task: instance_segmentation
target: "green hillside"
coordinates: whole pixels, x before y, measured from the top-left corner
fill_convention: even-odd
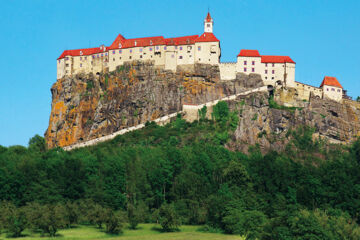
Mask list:
[[[107,232],[113,228],[118,232],[126,231],[115,239],[131,239],[131,231],[127,230],[128,223],[160,223],[164,231],[173,232],[156,234],[148,229],[149,225],[143,225],[139,232],[148,231],[149,237],[135,239],[239,239],[240,235],[252,239],[360,239],[359,217],[360,209],[360,140],[350,146],[332,145],[322,141],[312,139],[312,129],[303,126],[288,132],[289,143],[283,152],[269,152],[264,154],[254,145],[248,154],[230,151],[224,146],[232,136],[238,121],[236,113],[230,113],[226,103],[221,102],[214,108],[214,120],[204,120],[187,123],[179,117],[164,127],[149,122],[144,129],[119,136],[111,141],[94,146],[66,152],[61,149],[46,150],[44,139],[37,136],[31,139],[28,148],[20,146],[0,147],[0,200],[4,201],[0,213],[1,227],[7,236],[22,228],[33,229],[46,237],[53,232],[42,225],[51,225],[67,239],[82,239],[75,236],[77,231],[89,231],[93,234],[105,234],[100,236],[114,237],[91,227],[69,228],[74,225],[81,224],[100,225]],[[237,238],[221,235],[205,235],[191,227],[178,227],[182,225],[203,225],[202,231],[235,234]],[[187,231],[194,232],[187,235]]]

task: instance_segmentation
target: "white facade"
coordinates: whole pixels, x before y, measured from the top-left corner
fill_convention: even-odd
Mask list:
[[[196,35],[176,38],[170,38],[166,39],[162,37],[156,37],[133,39],[126,39],[120,35],[115,40],[113,44],[109,47],[101,46],[97,48],[73,50],[67,50],[58,58],[57,65],[57,78],[59,79],[65,76],[69,76],[80,73],[97,73],[105,70],[114,71],[116,67],[130,61],[139,60],[153,60],[155,66],[162,67],[168,70],[176,71],[177,65],[185,65],[197,63],[212,64],[219,64],[219,61],[221,53],[219,41],[212,32],[213,30],[213,20],[208,13],[204,21],[204,32],[201,36]]]

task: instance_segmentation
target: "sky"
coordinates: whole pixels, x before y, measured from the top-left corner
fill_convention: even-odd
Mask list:
[[[336,76],[351,97],[360,96],[360,0],[354,0],[218,0],[184,0],[180,1],[168,0],[138,0],[134,1],[110,0],[10,0],[1,2],[0,17],[0,44],[1,48],[0,63],[0,145],[6,146],[15,145],[27,145],[30,138],[37,134],[43,136],[47,128],[51,109],[51,87],[56,81],[56,60],[64,50],[110,45],[119,33],[128,38],[155,36],[173,37],[203,33],[203,21],[209,8],[214,21],[214,33],[220,41],[222,54],[221,62],[234,62],[240,49],[258,49],[262,55],[288,55],[296,62],[296,80],[308,84],[319,86],[324,76]]]

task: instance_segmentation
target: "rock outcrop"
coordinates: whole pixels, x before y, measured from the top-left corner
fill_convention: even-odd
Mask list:
[[[329,143],[348,143],[360,136],[360,122],[358,117],[360,116],[360,104],[353,101],[345,100],[341,103],[334,101],[315,98],[310,98],[309,102],[300,101],[291,103],[302,107],[286,107],[282,105],[269,106],[269,95],[266,93],[257,93],[242,97],[238,97],[236,101],[228,102],[232,110],[237,110],[239,114],[239,124],[232,138],[227,147],[233,150],[247,151],[249,146],[258,144],[264,153],[271,149],[282,151],[288,141],[288,131],[297,129],[300,126],[306,125],[312,127],[315,131],[313,137],[317,137],[326,138]],[[283,92],[293,92],[286,89],[279,89],[276,93],[280,101],[285,99]]]
[[[153,62],[135,61],[123,65],[113,72],[104,72],[99,75],[81,74],[71,77],[66,77],[58,80],[51,88],[52,96],[52,106],[48,129],[44,135],[49,148],[62,147],[89,140],[110,134],[116,131],[164,116],[181,110],[184,103],[191,104],[200,104],[240,92],[247,88],[262,85],[261,77],[255,74],[245,75],[238,75],[234,81],[220,81],[219,66],[199,64],[184,66],[176,72],[168,71],[154,67]]]

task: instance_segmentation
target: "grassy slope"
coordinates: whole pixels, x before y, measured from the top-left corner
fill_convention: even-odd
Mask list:
[[[241,240],[241,237],[232,235],[228,235],[213,233],[205,233],[197,231],[198,226],[182,226],[180,232],[168,233],[161,233],[157,231],[152,229],[154,226],[159,227],[159,226],[152,224],[140,224],[139,229],[133,230],[126,229],[122,235],[108,235],[96,228],[88,226],[80,226],[76,228],[60,230],[59,233],[61,236],[54,238],[50,238],[40,237],[39,234],[31,234],[32,237],[29,236],[20,238],[12,238],[10,239],[33,240],[64,239],[69,240],[73,240],[102,239],[113,240],[117,239],[124,240],[188,240],[235,240]],[[4,234],[0,235],[0,239],[5,239]],[[30,235],[26,230],[23,234]]]

